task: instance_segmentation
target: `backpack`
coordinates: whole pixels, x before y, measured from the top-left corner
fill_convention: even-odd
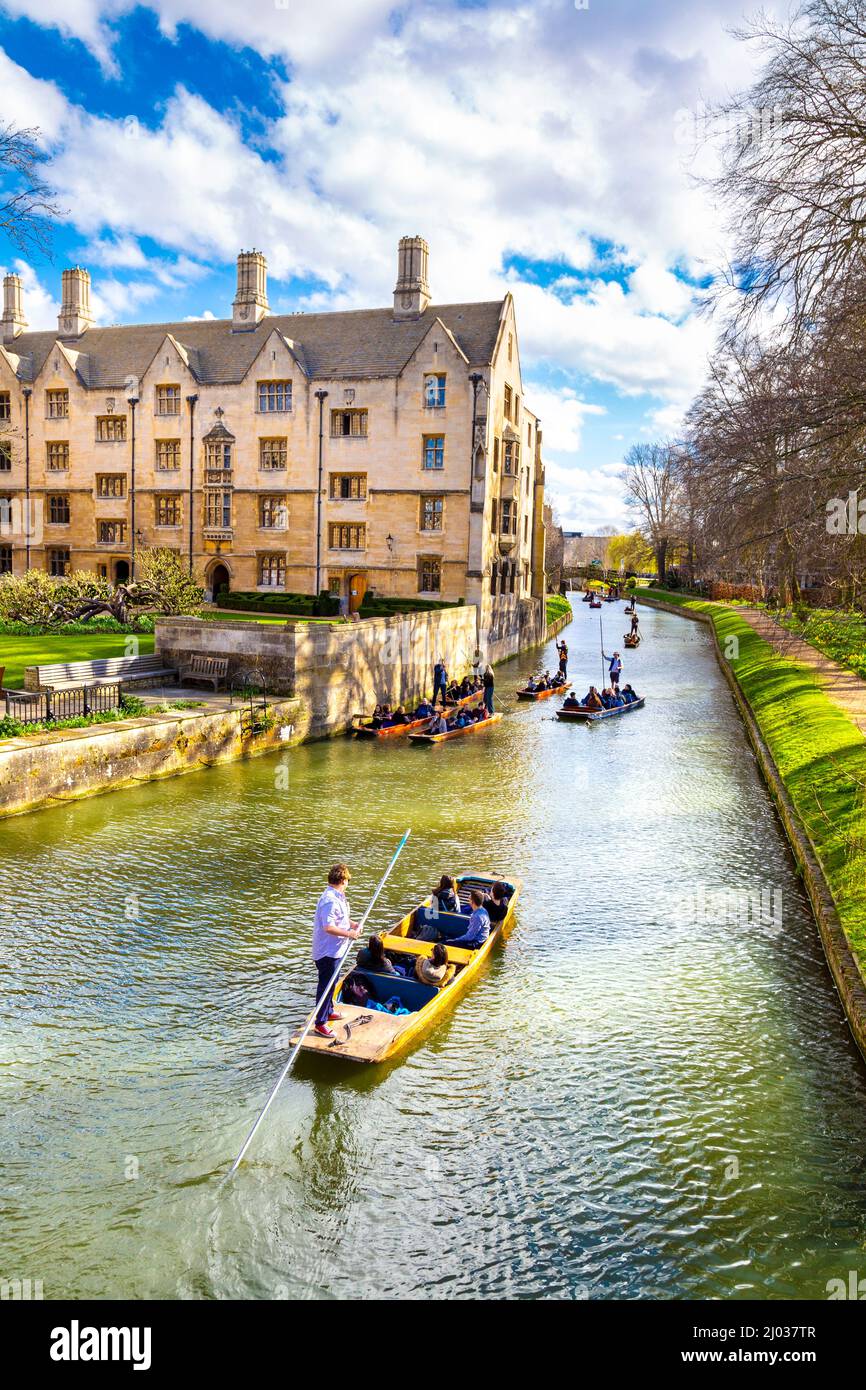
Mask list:
[[[345,980],[341,993],[341,997],[344,1002],[359,1007],[366,1007],[369,999],[369,990],[359,975],[353,973]]]

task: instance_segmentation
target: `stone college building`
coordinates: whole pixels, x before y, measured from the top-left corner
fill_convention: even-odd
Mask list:
[[[212,596],[224,589],[336,593],[354,611],[368,589],[387,596],[458,600],[478,605],[484,635],[512,648],[536,637],[544,588],[543,470],[539,422],[524,403],[513,300],[435,306],[430,302],[427,243],[417,236],[400,240],[393,308],[270,316],[265,257],[255,251],[240,254],[232,318],[140,326],[93,327],[88,271],[64,270],[58,331],[28,332],[20,278],[6,275],[0,335],[0,571],[89,569],[118,582],[134,577],[136,551],[147,545],[179,550]]]

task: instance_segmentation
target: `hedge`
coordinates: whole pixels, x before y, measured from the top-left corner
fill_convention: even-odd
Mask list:
[[[263,594],[257,592],[221,590],[217,596],[217,604],[221,609],[256,610],[306,617],[339,616],[339,600],[334,596],[324,592],[319,595],[289,593]]]

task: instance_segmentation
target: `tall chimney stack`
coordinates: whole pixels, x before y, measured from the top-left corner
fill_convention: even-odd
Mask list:
[[[234,331],[250,331],[269,313],[267,293],[267,263],[263,253],[254,250],[249,252],[241,252],[237,259],[237,290],[233,305],[232,327]]]
[[[3,281],[3,313],[0,322],[0,337],[4,342],[11,341],[27,327],[23,309],[23,292],[21,278],[16,274],[6,274]]]
[[[426,310],[431,300],[428,282],[428,268],[429,248],[427,242],[419,236],[401,238],[398,248],[398,276],[394,296],[394,319],[417,318]]]
[[[64,337],[79,337],[94,323],[90,305],[90,274],[86,269],[76,267],[62,271],[62,300],[61,309],[58,319],[58,333]]]

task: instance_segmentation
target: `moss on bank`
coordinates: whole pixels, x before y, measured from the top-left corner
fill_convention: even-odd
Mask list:
[[[776,651],[731,605],[700,600],[678,593],[650,588],[643,596],[706,615],[713,624],[721,647],[771,753],[783,783],[816,851],[862,977],[866,978],[866,737],[826,695],[814,670]]]

